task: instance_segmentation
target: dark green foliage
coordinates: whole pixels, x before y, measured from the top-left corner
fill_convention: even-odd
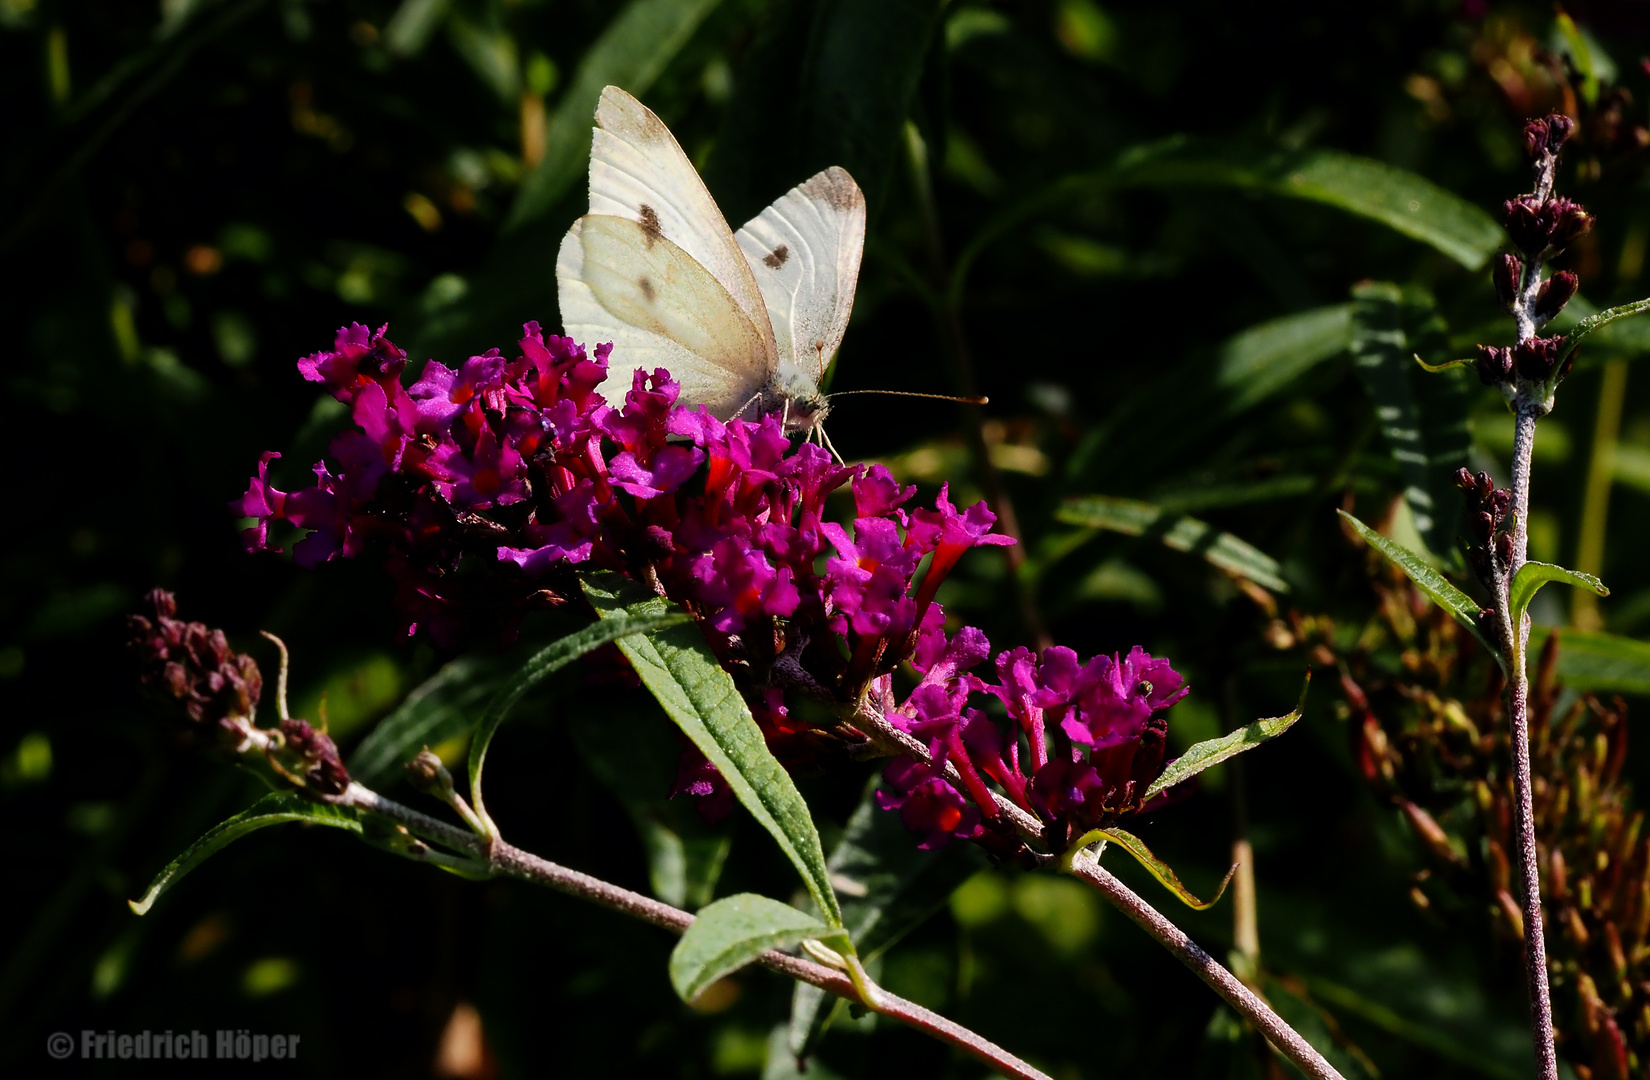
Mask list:
[[[1600,222],[1565,258],[1583,289],[1554,330],[1644,294],[1643,26],[1599,3],[1570,11],[1613,65],[1578,65],[1547,4],[1389,5],[801,0],[347,0],[141,4],[0,0],[0,89],[8,123],[0,170],[0,324],[12,331],[2,377],[14,444],[0,581],[0,802],[11,821],[0,1009],[0,1073],[41,1074],[50,1031],[233,1028],[304,1033],[295,1075],[424,1075],[456,1001],[476,1004],[500,1075],[754,1076],[790,1015],[791,985],[752,969],[694,1013],[670,989],[667,934],[520,884],[474,884],[370,850],[334,829],[266,829],[218,854],[139,920],[125,906],[173,856],[264,793],[143,719],[119,652],[119,618],[153,584],[175,588],[189,617],[226,627],[274,673],[260,627],[292,646],[294,711],[315,720],[322,693],[345,756],[387,793],[435,811],[398,781],[378,719],[393,713],[458,767],[465,732],[515,663],[590,621],[577,604],[527,619],[514,645],[489,635],[455,656],[397,634],[386,579],[366,560],[303,573],[282,557],[243,555],[226,509],[265,448],[294,447],[274,476],[294,488],[347,417],[292,368],[348,321],[385,322],[417,363],[511,347],[528,318],[555,329],[555,245],[579,211],[590,106],[608,80],[637,92],[677,133],[735,226],[821,166],[845,164],[871,197],[871,231],[854,320],[832,379],[835,389],[949,390],[952,314],[991,402],[984,435],[1025,531],[1023,580],[1056,639],[1086,655],[1143,645],[1189,674],[1193,695],[1170,715],[1174,751],[1290,707],[1302,662],[1273,648],[1293,608],[1360,627],[1376,603],[1335,508],[1382,528],[1407,489],[1426,490],[1435,512],[1424,542],[1449,566],[1455,550],[1450,469],[1506,467],[1505,410],[1468,372],[1418,369],[1509,338],[1481,264],[1499,239],[1488,211],[1526,181],[1516,139],[1522,116],[1562,105],[1568,54],[1585,120],[1562,181]],[[1347,1065],[1405,1077],[1520,1076],[1528,1064],[1519,968],[1480,912],[1417,912],[1408,896],[1422,860],[1397,817],[1363,788],[1326,670],[1303,719],[1282,739],[1203,775],[1197,795],[1130,826],[1201,897],[1226,873],[1240,785],[1255,853],[1267,995]],[[889,988],[939,1009],[1060,1076],[1268,1076],[1263,1051],[1172,958],[1072,882],[999,869],[967,879],[956,851],[923,868],[861,941]],[[519,702],[488,756],[488,810],[515,843],[555,861],[690,905],[743,892],[790,899],[797,872],[747,813],[712,828],[667,792],[678,741],[650,699],[596,653]],[[1593,332],[1537,442],[1531,558],[1573,566],[1601,360],[1641,356],[1650,320],[1626,318]],[[884,459],[905,479],[980,498],[952,405],[856,396],[832,412],[831,437],[850,459]],[[1650,628],[1647,392],[1632,373],[1603,564],[1603,630],[1630,636]],[[817,1076],[974,1076],[978,1069],[918,1034],[840,1017],[818,1042]],[[1003,648],[1029,641],[1002,559],[984,550],[966,557],[940,599]],[[1558,678],[1600,693],[1650,694],[1643,643],[1566,629]],[[838,872],[862,834],[853,823],[875,764],[854,763],[796,777]],[[1076,498],[1155,511],[1164,528],[1073,521]],[[1172,917],[1219,956],[1231,945],[1231,907]],[[1381,405],[1413,420],[1425,461],[1394,458]],[[1575,590],[1535,596],[1538,644]],[[926,149],[932,216],[912,184],[912,133]],[[543,158],[524,161],[523,120],[543,115]],[[1119,858],[1107,865],[1151,896],[1149,875]]]

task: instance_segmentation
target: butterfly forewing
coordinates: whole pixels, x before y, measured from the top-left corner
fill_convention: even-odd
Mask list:
[[[564,330],[578,341],[612,341],[625,369],[665,367],[681,385],[681,401],[705,404],[715,415],[728,416],[745,404],[766,385],[760,365],[767,346],[746,315],[708,271],[667,239],[649,237],[637,222],[603,215],[589,215],[579,221],[563,240],[558,259],[559,292]]]
[[[864,239],[866,213],[863,194],[846,170],[832,166],[787,193],[744,226],[735,236],[765,301],[780,362],[793,366],[814,380],[819,378],[841,343],[852,308]]]
[[[726,221],[685,153],[661,120],[627,92],[611,86],[604,90],[597,109],[590,170],[590,214],[624,218],[640,225],[649,238],[668,240],[706,270],[740,309],[764,343],[764,350],[746,359],[755,366],[750,375],[759,384],[767,382],[778,366],[764,300]]]

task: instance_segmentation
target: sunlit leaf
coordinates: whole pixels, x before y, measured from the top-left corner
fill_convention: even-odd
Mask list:
[[[1520,619],[1535,595],[1546,582],[1556,581],[1591,590],[1600,596],[1608,596],[1610,592],[1596,576],[1545,563],[1530,561],[1521,566],[1514,576],[1509,589],[1509,601],[1513,618]]]
[[[1198,899],[1179,879],[1168,865],[1157,858],[1139,838],[1119,827],[1092,830],[1081,837],[1072,845],[1068,859],[1095,842],[1105,840],[1116,844],[1132,856],[1180,900],[1195,910],[1206,910],[1218,902],[1238,869],[1235,865],[1222,880],[1213,896],[1207,901]]]
[[[1148,800],[1157,794],[1185,781],[1211,767],[1280,735],[1298,721],[1303,713],[1310,676],[1309,671],[1295,710],[1282,716],[1257,720],[1223,736],[1194,744],[1175,760],[1169,763],[1143,796]]]
[[[1470,597],[1452,584],[1421,556],[1391,541],[1344,511],[1337,511],[1368,543],[1397,566],[1431,599],[1449,613],[1464,627],[1501,663],[1500,652],[1484,635],[1477,622],[1481,609]]]
[[[647,633],[630,633],[616,641],[643,682],[675,724],[720,772],[740,802],[775,839],[797,870],[825,921],[833,927],[841,925],[841,916],[818,835],[807,805],[789,775],[774,757],[730,675],[717,662],[696,625],[677,625]],[[670,605],[633,581],[613,573],[597,573],[581,579],[587,596],[603,620],[642,620],[671,611]]]
[[[258,829],[287,822],[301,822],[344,829],[359,834],[363,831],[361,823],[353,811],[317,802],[291,792],[277,792],[265,796],[248,809],[218,824],[191,845],[156,876],[141,900],[127,902],[133,912],[139,915],[147,913],[159,897],[187,874],[230,843]]]
[[[700,910],[670,955],[669,969],[672,985],[683,1000],[691,1003],[710,984],[742,967],[769,950],[794,945],[806,939],[829,935],[830,929],[807,914],[778,901],[754,894],[745,893],[723,898]]]
[[[1056,512],[1056,519],[1062,522],[1121,533],[1125,535],[1155,537],[1172,549],[1199,555],[1211,564],[1276,592],[1285,593],[1289,591],[1278,563],[1246,542],[1194,518],[1170,514],[1153,505],[1133,500],[1104,496],[1083,496],[1067,500]]]

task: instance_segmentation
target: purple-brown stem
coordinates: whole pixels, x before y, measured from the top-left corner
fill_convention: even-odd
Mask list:
[[[473,855],[477,868],[552,888],[680,934],[695,920],[693,914],[586,874],[556,864],[499,840],[491,840],[387,799],[354,782],[343,795],[328,801],[373,813],[405,827],[411,833]],[[1046,1074],[963,1026],[881,989],[874,1004],[866,1003],[847,975],[809,960],[770,950],[757,959],[763,966],[875,1010],[957,1048],[1005,1076],[1021,1080],[1051,1080]]]
[[[1161,944],[1264,1035],[1275,1048],[1314,1080],[1344,1080],[1340,1073],[1296,1031],[1228,970],[1147,902],[1103,868],[1093,856],[1081,855],[1070,860],[1068,873],[1095,888],[1109,902]],[[909,754],[924,762],[930,760],[924,743],[890,723],[873,709],[863,708],[852,715],[853,722],[884,752]],[[1027,843],[1038,849],[1043,862],[1052,861],[1054,856],[1045,854],[1049,846],[1042,822],[994,790],[990,793],[1000,813],[1009,820]],[[947,761],[943,773],[955,787],[963,785],[954,763]]]
[[[1152,936],[1263,1034],[1274,1047],[1313,1080],[1343,1080],[1341,1074],[1312,1046],[1237,978],[1164,916],[1105,869],[1092,856],[1072,860],[1070,873],[1096,889],[1115,907]]]
[[[1556,1050],[1546,958],[1532,792],[1532,774],[1529,743],[1527,649],[1530,618],[1524,613],[1515,625],[1510,618],[1510,583],[1526,561],[1531,459],[1538,408],[1521,399],[1515,402],[1516,418],[1512,481],[1513,551],[1497,604],[1501,643],[1507,659],[1509,713],[1515,795],[1515,825],[1518,834],[1526,971],[1540,1080],[1557,1080]]]

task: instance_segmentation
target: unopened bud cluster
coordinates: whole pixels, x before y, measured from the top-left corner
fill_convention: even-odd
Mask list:
[[[1535,331],[1558,315],[1578,290],[1579,280],[1573,272],[1561,271],[1542,279],[1542,265],[1591,229],[1595,219],[1575,201],[1551,195],[1558,153],[1574,126],[1568,116],[1554,115],[1528,122],[1524,131],[1524,143],[1535,170],[1536,191],[1507,201],[1503,206],[1503,222],[1517,252],[1505,252],[1492,261],[1492,281],[1500,304],[1518,320],[1520,341],[1509,347],[1478,345],[1476,367],[1483,383],[1500,387],[1510,401],[1521,393],[1546,402],[1554,379],[1566,376],[1576,357],[1575,349],[1565,354],[1566,340],[1563,336],[1537,337]]]
[[[253,716],[262,692],[262,675],[251,656],[234,652],[223,632],[200,623],[179,621],[174,595],[157,588],[145,596],[143,612],[129,617],[130,646],[140,665],[140,683],[156,698],[170,706],[178,706],[190,722],[210,726],[228,725],[232,730],[236,720]]]
[[[221,744],[236,755],[257,754],[264,758],[275,773],[293,785],[331,796],[342,794],[351,782],[332,738],[303,719],[283,718],[276,728],[257,728],[254,722],[264,680],[253,657],[233,651],[223,630],[177,619],[177,603],[172,593],[157,588],[145,596],[143,612],[129,617],[129,647],[139,662],[141,684],[170,711],[178,708],[191,723],[215,730]]]
[[[1511,490],[1496,487],[1487,473],[1473,474],[1463,467],[1457,474],[1457,484],[1464,493],[1466,523],[1469,533],[1468,555],[1475,572],[1493,594],[1500,594],[1495,582],[1507,573],[1513,554],[1513,537],[1505,527],[1509,525],[1508,512],[1512,503]]]

